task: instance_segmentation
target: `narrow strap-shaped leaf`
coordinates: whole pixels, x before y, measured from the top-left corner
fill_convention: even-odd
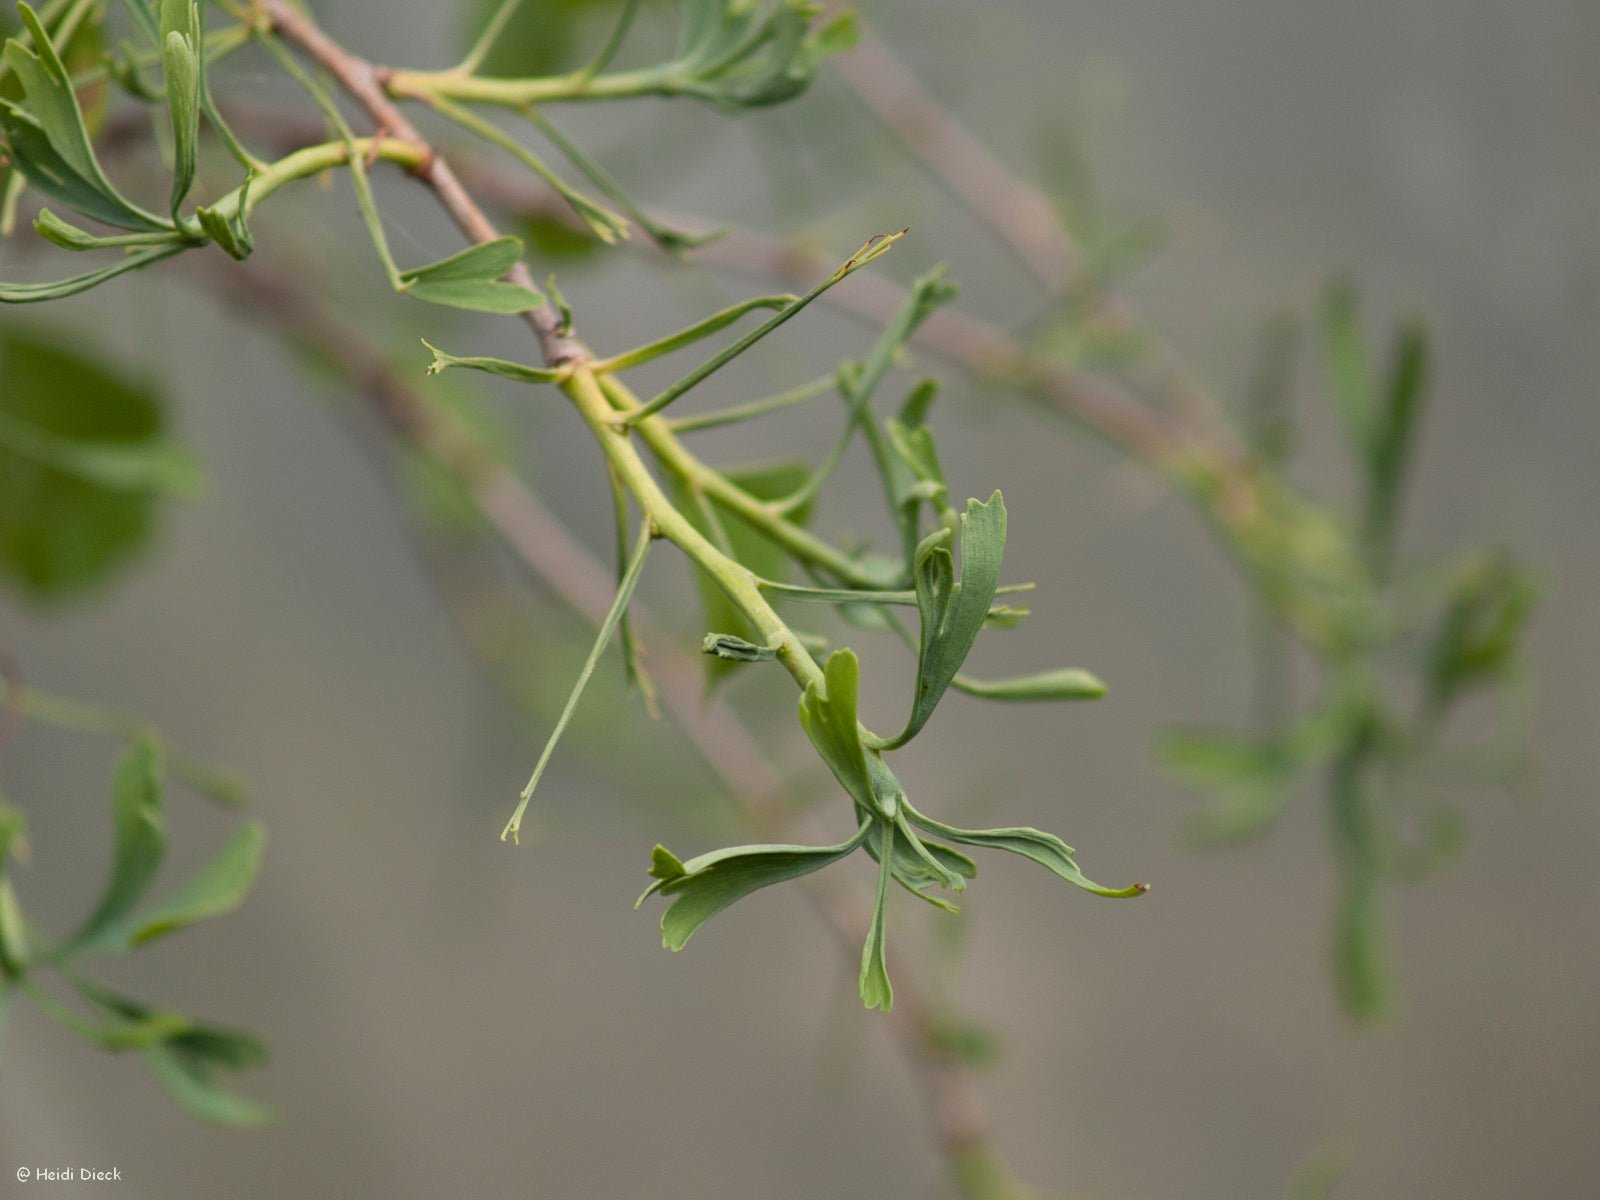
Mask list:
[[[801,601],[838,604],[876,604],[912,607],[918,605],[918,596],[914,590],[825,588],[788,584],[780,581],[758,580],[758,586],[765,590]],[[1036,585],[1029,583],[996,587],[995,595],[1011,594],[1032,590]],[[994,614],[996,606],[991,606],[990,615]]]
[[[34,229],[41,237],[65,249],[79,252],[102,249],[120,249],[156,246],[182,246],[187,239],[178,231],[136,232],[108,236],[94,235],[66,221],[48,209],[42,209],[34,220]]]
[[[1378,403],[1373,373],[1360,327],[1357,303],[1353,288],[1347,282],[1337,282],[1327,289],[1323,302],[1323,334],[1329,383],[1348,435],[1364,460],[1370,447]]]
[[[148,266],[182,252],[186,245],[160,246],[136,252],[107,267],[67,279],[48,283],[28,284],[7,284],[0,281],[0,303],[36,303],[54,300],[86,291],[119,275]]]
[[[1387,574],[1394,545],[1405,476],[1415,443],[1415,435],[1427,389],[1428,347],[1427,331],[1418,321],[1406,324],[1397,335],[1389,368],[1383,408],[1377,419],[1369,455],[1369,495],[1365,517],[1366,533],[1373,568],[1380,576]]]
[[[726,327],[748,313],[760,309],[782,309],[795,303],[797,298],[789,293],[751,298],[734,304],[687,328],[637,348],[605,359],[592,365],[596,372],[621,371],[665,355],[704,339]]]
[[[882,255],[907,231],[903,229],[897,233],[877,236],[867,242],[832,275],[780,310],[769,320],[674,383],[625,418],[624,424],[635,424],[667,406],[792,318],[830,288]]]
[[[197,150],[200,103],[200,49],[203,39],[199,9],[193,0],[163,0],[161,11],[162,59],[167,100],[174,145],[174,174],[170,203],[174,221],[180,219],[180,206],[193,184],[197,166]]]
[[[1083,875],[1073,859],[1074,850],[1054,835],[1029,827],[1010,827],[985,830],[969,830],[947,825],[908,807],[910,821],[939,836],[965,844],[1003,850],[1026,857],[1048,869],[1061,878],[1091,893],[1110,898],[1130,898],[1144,894],[1149,888],[1140,882],[1121,889],[1106,888]]]
[[[1089,700],[1102,698],[1107,692],[1107,686],[1089,671],[1073,668],[1060,668],[1014,677],[995,680],[980,680],[958,673],[951,682],[957,690],[977,697],[994,700],[1019,702]]]
[[[427,369],[427,374],[436,375],[448,368],[456,367],[477,370],[528,384],[545,384],[559,381],[564,375],[560,371],[534,367],[495,358],[455,356],[442,351],[423,340],[423,345],[433,354],[433,360]]]
[[[889,883],[895,858],[893,849],[897,839],[893,824],[883,824],[883,831],[891,852],[881,854],[872,916],[863,948],[858,984],[858,990],[864,1006],[869,1010],[889,1011],[893,1004],[893,988],[888,974],[886,956],[886,913]]]
[[[654,720],[660,717],[655,686],[643,665],[643,656],[629,612],[625,608],[619,622],[619,636],[624,668],[624,677],[628,685],[640,698],[649,716]],[[607,471],[613,503],[617,582],[619,587],[628,562],[628,527],[629,511],[627,490],[609,461]]]
[[[527,783],[521,793],[519,803],[501,834],[501,840],[518,841],[521,822],[539,781],[607,644],[615,631],[636,587],[651,545],[652,527],[647,517],[641,526],[633,553],[619,585],[615,599],[601,625],[586,661]]]
[[[667,419],[667,425],[675,433],[682,433],[735,424],[817,398],[833,388],[835,377],[829,374],[768,397],[715,411],[678,418]]]

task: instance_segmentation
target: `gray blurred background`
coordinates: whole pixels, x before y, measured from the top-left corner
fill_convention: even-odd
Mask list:
[[[1506,542],[1540,570],[1546,593],[1535,623],[1537,784],[1470,800],[1471,846],[1457,867],[1392,905],[1404,999],[1386,1025],[1358,1034],[1338,1014],[1325,965],[1332,876],[1318,791],[1309,789],[1273,836],[1243,851],[1193,854],[1177,834],[1194,801],[1150,766],[1151,737],[1173,723],[1244,720],[1248,686],[1246,597],[1197,521],[1163,490],[1059,421],[954,375],[937,417],[948,473],[963,495],[1004,485],[1012,516],[1011,573],[1041,581],[1029,624],[981,643],[974,668],[987,675],[1060,661],[1092,667],[1113,689],[1098,706],[998,710],[956,697],[899,765],[919,803],[1060,831],[1093,877],[1154,883],[1140,904],[1104,904],[991,855],[967,906],[963,956],[945,986],[1004,1043],[983,1083],[1000,1150],[1019,1176],[1068,1197],[1215,1200],[1279,1196],[1304,1162],[1326,1154],[1349,1167],[1338,1197],[1583,1196],[1600,1187],[1600,805],[1600,633],[1595,320],[1600,262],[1600,8],[1574,0],[1158,3],[1153,0],[900,0],[867,14],[937,96],[1019,172],[1051,182],[1041,148],[1066,130],[1078,141],[1112,210],[1160,218],[1167,244],[1129,288],[1224,396],[1238,395],[1260,319],[1281,306],[1306,311],[1329,274],[1346,269],[1362,286],[1371,327],[1412,309],[1432,320],[1439,365],[1405,545],[1417,554]],[[246,777],[270,835],[264,878],[242,911],[138,955],[113,975],[132,990],[264,1033],[275,1057],[243,1086],[280,1114],[263,1132],[212,1132],[185,1119],[132,1060],[99,1055],[28,1010],[11,1027],[0,1093],[0,1195],[74,1194],[70,1186],[14,1183],[17,1165],[119,1166],[129,1197],[940,1196],[943,1176],[903,1065],[854,998],[853,972],[792,888],[766,893],[721,917],[680,956],[661,951],[654,913],[630,912],[651,844],[709,849],[726,808],[682,741],[601,690],[540,791],[538,842],[512,851],[495,837],[549,726],[515,707],[460,633],[461,592],[506,575],[474,566],[441,591],[367,438],[274,343],[170,281],[135,283],[5,321],[74,331],[165,382],[212,479],[204,502],[174,511],[158,553],[103,602],[37,615],[0,607],[0,643],[41,687],[121,704]],[[683,103],[594,109],[567,120],[648,199],[847,250],[876,228],[915,227],[881,268],[900,280],[947,259],[970,307],[1006,324],[1027,320],[1037,299],[1006,253],[916,169],[827,69],[805,100],[740,122]],[[58,928],[83,912],[102,876],[111,746],[31,727],[6,748],[6,790],[30,812],[35,863],[20,884],[31,909]],[[640,341],[752,285],[620,254],[561,276],[589,340],[606,348]],[[505,391],[494,403],[540,493],[607,555],[609,509],[598,461],[570,412]],[[456,6],[344,1],[316,6],[334,32],[379,60],[442,64],[462,45]],[[868,344],[870,330],[815,308],[759,363],[718,380],[704,406],[814,374]],[[837,414],[823,409],[709,440],[729,460],[826,446]],[[360,319],[412,346],[351,235],[322,271]],[[517,685],[559,703],[587,636],[554,615]],[[877,494],[858,451],[816,522],[829,535],[861,528]],[[411,190],[388,183],[401,249],[455,244]],[[641,593],[695,638],[684,567],[662,553]],[[899,711],[907,665],[886,643],[867,643],[870,712]],[[181,858],[215,844],[230,820],[181,794],[172,801]],[[1308,480],[1340,485],[1335,436],[1306,389]],[[355,230],[344,188],[294,201],[337,234]],[[757,676],[732,693],[755,711],[792,712],[787,684]],[[456,343],[527,355],[510,322],[496,337],[457,331]],[[234,88],[279,95],[256,59],[229,69]],[[782,763],[806,763],[796,730],[778,721],[768,739]],[[900,903],[895,940],[925,944],[929,918]]]

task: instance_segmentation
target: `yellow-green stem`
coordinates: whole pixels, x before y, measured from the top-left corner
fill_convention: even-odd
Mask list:
[[[589,366],[579,363],[561,386],[593,433],[612,470],[660,532],[712,578],[747,619],[800,686],[822,685],[823,673],[799,639],[762,595],[755,574],[714,546],[666,496],[632,440],[632,432],[613,421],[615,409]]]

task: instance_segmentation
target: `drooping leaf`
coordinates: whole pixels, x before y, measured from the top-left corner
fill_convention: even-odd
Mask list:
[[[188,247],[188,242],[170,245],[160,245],[135,251],[107,266],[69,278],[41,283],[0,283],[0,303],[28,304],[54,301],[87,291],[120,275],[146,267],[182,252]]]
[[[889,854],[881,854],[872,916],[863,949],[858,985],[859,994],[866,1009],[888,1011],[893,1008],[893,990],[887,969],[886,950],[886,914],[889,883],[895,858],[894,847],[898,840],[894,825],[880,823],[890,847]]]
[[[1149,888],[1140,882],[1121,889],[1108,888],[1093,882],[1082,874],[1072,857],[1075,851],[1054,835],[1029,827],[1012,827],[983,830],[968,830],[946,825],[908,807],[908,818],[915,824],[941,837],[966,844],[1010,852],[1030,859],[1083,890],[1108,898],[1130,898],[1144,894]]]
[[[656,847],[650,871],[655,880],[640,897],[636,906],[657,892],[674,898],[660,920],[664,947],[679,951],[704,923],[735,902],[757,890],[817,871],[851,854],[861,843],[869,826],[865,822],[854,836],[839,845],[818,847],[795,845],[753,845],[727,848],[682,862],[663,847]]]
[[[238,1030],[186,1021],[169,1035],[138,1047],[147,1068],[168,1093],[191,1115],[214,1124],[242,1127],[261,1125],[272,1119],[269,1111],[228,1091],[218,1083],[218,1076],[260,1066],[266,1059],[266,1049],[258,1038]],[[150,1010],[144,1004],[80,982],[79,988],[101,1012],[113,1019],[135,1024],[149,1020]]]

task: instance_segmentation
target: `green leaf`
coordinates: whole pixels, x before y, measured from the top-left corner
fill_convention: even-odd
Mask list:
[[[896,233],[873,236],[830,276],[799,297],[791,299],[772,317],[659,393],[642,406],[628,415],[625,424],[636,424],[666,407],[798,314],[819,296],[858,270],[885,254],[908,230],[903,229]],[[773,298],[759,298],[756,304],[762,304]]]
[[[997,490],[986,504],[970,499],[960,520],[961,578],[955,581],[952,555],[940,542],[948,539],[948,529],[939,530],[923,541],[915,557],[915,586],[921,623],[918,670],[911,714],[904,729],[886,744],[888,748],[903,745],[920,731],[955,677],[987,619],[999,581],[1006,535],[1006,512],[1001,495]]]
[[[198,494],[203,480],[193,456],[181,447],[162,444],[142,445],[97,444],[71,441],[0,412],[0,450],[51,468],[108,491],[190,498]]]
[[[0,578],[32,599],[55,599],[96,586],[136,553],[149,538],[154,522],[154,488],[182,487],[194,480],[186,459],[162,439],[162,414],[154,392],[84,355],[18,332],[0,337],[0,512]]]
[[[34,229],[41,237],[63,248],[77,252],[100,249],[158,246],[181,246],[185,239],[178,231],[151,233],[130,233],[108,236],[94,235],[64,220],[48,209],[42,209],[35,220]]]
[[[1382,1015],[1389,1003],[1389,977],[1380,894],[1376,878],[1365,871],[1356,871],[1347,877],[1336,909],[1333,940],[1334,976],[1340,1002],[1349,1018],[1358,1023],[1369,1023]]]
[[[1537,599],[1537,588],[1532,579],[1503,555],[1491,555],[1479,561],[1461,576],[1447,605],[1438,630],[1427,652],[1426,667],[1431,703],[1438,708],[1447,707],[1473,686],[1504,680],[1517,663],[1522,635]]]
[[[896,831],[894,825],[883,825],[884,837],[889,841],[890,853],[881,855],[872,917],[864,945],[858,982],[858,990],[865,1008],[871,1010],[891,1011],[893,1003],[893,989],[888,974],[886,956],[886,912],[889,880],[895,859]]]
[[[497,77],[538,77],[551,75],[577,63],[579,38],[587,25],[590,14],[618,8],[618,0],[542,0],[537,4],[524,2],[509,9],[491,41],[486,44],[478,69],[481,74]],[[461,45],[468,45],[476,41],[493,15],[502,7],[502,0],[478,0],[463,7]]]
[[[7,987],[10,980],[20,976],[25,971],[30,955],[27,926],[11,881],[0,862],[0,991]]]
[[[250,233],[245,215],[248,207],[248,194],[250,182],[253,176],[249,176],[242,187],[237,208],[231,215],[215,208],[200,206],[196,208],[195,215],[206,235],[234,259],[241,261],[248,258],[254,249],[253,238]]]
[[[15,162],[34,186],[78,211],[118,227],[139,230],[169,229],[171,224],[129,203],[109,182],[97,160],[70,75],[32,8],[20,3],[19,10],[34,42],[31,49],[14,39],[6,43],[3,56],[22,87],[21,103],[0,100],[0,121]]]
[[[166,836],[163,815],[162,751],[158,744],[148,736],[134,744],[117,768],[112,797],[114,842],[111,874],[102,897],[78,933],[68,942],[68,953],[94,948],[118,941],[126,934],[122,927],[153,881],[165,854]]]
[[[102,1018],[99,1022],[86,1019],[62,1002],[29,981],[25,981],[23,986],[28,995],[43,1012],[98,1048],[112,1052],[133,1049],[143,1049],[179,1034],[190,1027],[190,1022],[181,1014],[143,1008],[115,1009],[95,1004]],[[93,989],[75,981],[80,991],[93,1000]]]
[[[167,900],[129,922],[128,940],[131,947],[179,930],[197,922],[230,912],[244,899],[258,874],[265,833],[259,824],[251,822],[239,829],[208,864]]]
[[[1404,325],[1397,335],[1388,374],[1383,407],[1377,415],[1367,456],[1368,490],[1366,533],[1377,572],[1386,572],[1392,551],[1402,492],[1415,441],[1415,434],[1426,393],[1428,358],[1427,330],[1418,321]]]
[[[540,384],[556,382],[562,378],[562,372],[529,366],[500,359],[476,357],[460,357],[443,352],[424,340],[422,344],[433,354],[433,360],[427,369],[427,375],[436,375],[449,368],[456,367],[477,370],[528,384]]]
[[[1339,281],[1329,286],[1323,300],[1323,330],[1327,372],[1332,392],[1349,436],[1362,458],[1367,458],[1378,408],[1378,398],[1366,345],[1359,326],[1357,301],[1354,290],[1347,282]]]
[[[488,281],[500,278],[521,260],[523,248],[521,240],[511,235],[493,241],[474,245],[434,263],[400,272],[402,280],[409,282],[439,282]]]
[[[869,826],[865,821],[854,837],[836,846],[756,845],[726,848],[683,862],[663,847],[656,847],[649,873],[656,879],[636,902],[636,907],[657,892],[674,898],[660,920],[664,947],[677,952],[703,924],[725,908],[757,890],[809,874],[842,859],[859,847]]]
[[[846,648],[834,652],[825,664],[824,687],[820,688],[814,683],[808,685],[799,701],[800,722],[808,737],[836,778],[859,807],[869,812],[878,812],[878,802],[865,748],[862,743],[857,718],[857,703],[859,684],[859,662],[854,652]]]
[[[161,51],[167,102],[174,142],[174,175],[170,203],[174,221],[180,218],[180,206],[193,185],[197,164],[197,151],[201,90],[200,83],[201,69],[199,55],[203,36],[200,11],[194,0],[163,0],[160,19]]]
[[[980,680],[958,674],[952,681],[957,690],[974,696],[992,700],[1025,702],[1090,700],[1102,698],[1107,692],[1107,686],[1090,672],[1080,669],[1061,668],[997,680]]]
[[[620,580],[612,605],[600,627],[587,659],[521,795],[513,814],[501,834],[501,840],[517,842],[521,822],[539,781],[551,758],[601,655],[620,622],[638,582],[651,545],[652,527],[647,517],[642,523],[634,550]]]
[[[216,1065],[203,1054],[195,1052],[181,1039],[172,1039],[143,1048],[140,1053],[151,1073],[181,1107],[196,1118],[210,1123],[235,1127],[253,1127],[268,1123],[273,1119],[270,1110],[236,1095],[215,1082]]]
[[[418,281],[404,291],[406,295],[429,303],[471,311],[502,315],[514,315],[540,308],[545,302],[544,295],[520,284],[495,280],[445,280],[441,281]]]
[[[270,1112],[227,1091],[216,1082],[219,1075],[260,1066],[266,1059],[266,1049],[259,1039],[242,1031],[184,1021],[172,1034],[140,1046],[140,1054],[153,1076],[184,1109],[199,1119],[230,1126],[255,1126],[271,1120]],[[135,1024],[148,1020],[152,1014],[145,1005],[77,980],[78,989],[107,1017]]]
[[[26,304],[53,301],[84,292],[125,273],[140,269],[180,253],[189,246],[187,242],[181,244],[157,246],[135,252],[108,266],[67,279],[42,283],[13,284],[0,282],[0,303]]]
[[[1123,889],[1111,889],[1095,883],[1082,874],[1072,857],[1075,851],[1054,835],[1029,827],[1011,827],[982,830],[968,830],[946,825],[907,806],[910,821],[934,834],[965,844],[1007,851],[1030,859],[1083,890],[1108,898],[1130,898],[1144,894],[1149,886],[1138,882]]]
[[[806,0],[783,0],[767,6],[753,0],[688,0],[682,5],[677,59],[659,68],[664,90],[690,95],[727,110],[769,105],[793,98],[808,86],[823,58],[853,46],[856,35],[850,14],[840,14],[819,25],[815,23],[817,8]]]
[[[778,294],[751,298],[735,303],[686,328],[640,347],[610,357],[594,365],[596,372],[625,370],[671,353],[700,341],[725,328],[750,312],[763,309],[781,310],[796,303],[799,298],[791,294]]]

